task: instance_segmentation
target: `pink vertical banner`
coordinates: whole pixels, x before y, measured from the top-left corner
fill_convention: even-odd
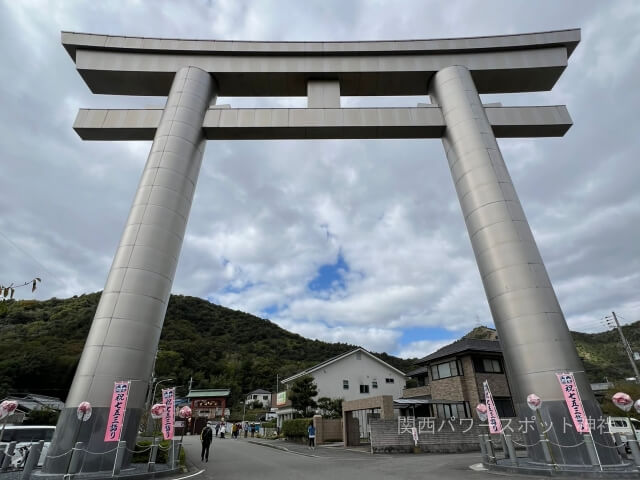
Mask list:
[[[575,380],[573,373],[559,373],[561,374],[556,374],[561,386],[565,400],[570,412],[576,431],[580,433],[590,433],[589,422],[584,410],[583,406]]]
[[[115,382],[113,392],[109,415],[104,440],[106,442],[116,442],[120,441],[124,422],[124,418],[130,386],[130,382],[121,381],[123,382]]]
[[[484,381],[483,385],[485,397],[485,402],[487,409],[487,418],[489,430],[490,434],[498,434],[502,433],[503,427],[502,429],[501,421],[498,415],[496,406],[494,400],[490,391],[488,381]]]
[[[162,419],[162,429],[164,440],[170,440],[174,438],[174,426],[175,404],[175,388],[170,388],[168,389],[163,389],[162,392],[163,403],[165,406],[165,410]]]

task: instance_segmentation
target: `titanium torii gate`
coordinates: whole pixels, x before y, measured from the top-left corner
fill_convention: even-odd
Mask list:
[[[479,94],[550,90],[566,67],[568,58],[580,41],[580,30],[564,30],[532,34],[435,40],[338,42],[251,42],[184,40],[111,36],[62,32],[62,42],[91,91],[100,94],[168,96],[164,109],[116,110],[80,109],[73,129],[85,140],[154,140],[54,438],[49,455],[56,456],[72,448],[77,404],[86,400],[93,404],[93,415],[78,436],[92,452],[112,449],[103,439],[113,381],[133,379],[123,438],[133,448],[195,188],[207,139],[441,138],[450,168],[495,324],[500,337],[515,404],[521,416],[527,416],[526,395],[533,392],[543,398],[542,418],[558,425],[567,412],[555,372],[574,371],[589,416],[601,416],[545,268],[495,138],[562,136],[572,124],[565,106],[531,107],[506,107],[482,104]],[[215,105],[216,96],[308,96],[308,108],[227,108]],[[433,102],[412,108],[340,108],[340,96],[428,95]],[[578,448],[554,448],[554,457],[560,464],[591,465],[585,446]],[[564,435],[559,427],[551,432],[553,441],[572,446],[583,439],[571,430]],[[109,460],[87,457],[84,471],[110,470]],[[47,462],[46,473],[65,472],[65,458]],[[598,452],[603,464],[619,463],[612,450],[604,448]],[[539,445],[529,450],[530,458],[544,463],[544,455]],[[540,437],[533,431],[527,443],[536,443]]]

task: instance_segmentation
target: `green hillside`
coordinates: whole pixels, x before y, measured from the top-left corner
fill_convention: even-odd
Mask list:
[[[270,321],[213,304],[199,298],[173,295],[170,299],[156,362],[156,377],[172,377],[183,387],[177,393],[184,394],[190,378],[193,377],[193,388],[231,388],[233,401],[239,400],[241,393],[260,388],[274,390],[277,374],[282,379],[310,366],[355,348],[354,345],[310,340],[285,330]],[[9,393],[39,393],[64,398],[69,388],[101,293],[94,293],[63,300],[55,299],[44,301],[0,301],[0,377],[0,398]],[[415,360],[405,360],[385,354],[379,354],[380,358],[403,371],[408,371]]]
[[[177,393],[184,394],[191,376],[194,388],[231,388],[233,402],[237,401],[242,393],[259,388],[274,390],[277,375],[282,378],[327,359],[353,349],[354,345],[310,340],[285,330],[267,320],[219,306],[199,298],[173,295],[169,303],[156,363],[156,376],[174,378],[181,388]],[[100,297],[100,292],[66,299],[52,299],[45,301],[0,301],[0,399],[8,393],[39,393],[65,398]],[[611,331],[597,334],[572,333],[591,382],[613,381],[633,376],[628,359],[620,344],[617,332]],[[410,371],[416,359],[402,359],[382,353],[379,357],[402,371]],[[637,323],[623,327],[630,344],[640,347],[640,332]],[[467,335],[480,338],[495,338],[495,330],[484,327],[479,327]]]

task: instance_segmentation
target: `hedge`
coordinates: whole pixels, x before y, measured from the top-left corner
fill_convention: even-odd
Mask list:
[[[313,419],[311,418],[302,418],[300,419],[284,420],[282,430],[283,435],[287,437],[306,437],[308,433],[308,426],[312,423]]]

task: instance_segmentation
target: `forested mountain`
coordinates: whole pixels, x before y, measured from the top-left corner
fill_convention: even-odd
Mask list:
[[[354,345],[310,340],[285,330],[270,321],[213,304],[200,298],[173,295],[170,299],[156,363],[156,375],[160,378],[172,377],[180,388],[178,394],[185,394],[189,379],[193,377],[193,388],[231,388],[234,403],[245,393],[258,388],[274,390],[277,375],[282,378],[352,349]],[[38,393],[65,398],[101,294],[93,293],[66,299],[0,301],[0,399],[8,393]],[[617,331],[596,334],[572,333],[591,382],[611,381],[633,376],[628,359],[620,344]],[[406,360],[382,353],[377,355],[386,362],[405,372],[411,370],[415,359]],[[640,348],[640,322],[623,327],[630,344]],[[480,327],[467,335],[482,338],[495,338],[495,331],[486,327]]]
[[[623,380],[623,379],[635,376],[628,357],[623,347],[617,329],[594,334],[578,332],[571,332],[579,355],[584,364],[586,373],[592,383]],[[624,334],[628,341],[636,351],[640,351],[640,321],[622,327]],[[485,326],[475,328],[464,337],[493,340],[499,339],[496,330]]]
[[[177,394],[185,394],[189,379],[193,377],[193,388],[231,388],[233,402],[237,401],[241,394],[259,388],[275,390],[276,374],[282,379],[310,366],[350,350],[357,346],[341,343],[329,343],[308,339],[285,330],[270,321],[213,304],[200,298],[173,295],[169,303],[156,362],[156,377],[176,379],[176,385],[182,386]],[[38,393],[65,398],[70,384],[101,294],[94,293],[63,300],[53,298],[47,301],[17,300],[0,301],[0,399],[7,393]],[[405,360],[385,354],[379,354],[380,358],[403,371],[409,370],[414,360]]]

